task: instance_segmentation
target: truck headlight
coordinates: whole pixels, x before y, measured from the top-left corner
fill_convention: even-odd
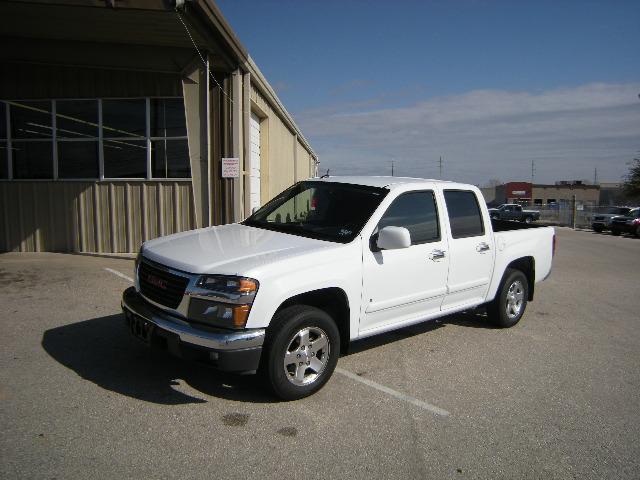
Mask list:
[[[239,329],[245,327],[255,296],[259,287],[259,281],[250,278],[218,275],[207,275],[199,278],[193,289],[187,292],[191,297],[189,305],[188,318],[214,326]]]

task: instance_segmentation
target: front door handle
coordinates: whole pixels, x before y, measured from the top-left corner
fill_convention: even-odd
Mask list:
[[[429,255],[429,259],[433,261],[441,260],[441,259],[445,258],[445,252],[441,250],[437,249],[434,249]]]
[[[487,243],[483,242],[479,244],[478,244],[476,248],[476,251],[481,253],[486,251],[490,250],[490,246]]]

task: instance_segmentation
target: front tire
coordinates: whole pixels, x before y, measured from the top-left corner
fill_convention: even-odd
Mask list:
[[[284,309],[276,314],[268,330],[263,353],[262,368],[268,384],[275,395],[284,400],[295,400],[311,395],[323,387],[331,376],[336,366],[340,353],[340,338],[339,331],[334,321],[326,312],[314,307],[303,305],[295,305]]]
[[[532,217],[528,216],[524,218],[526,219],[524,220],[526,224],[528,224],[532,223],[533,220]]]
[[[611,234],[615,236],[619,236],[621,235],[621,231],[617,229],[613,228],[611,230]]]
[[[500,287],[494,300],[489,305],[487,309],[489,316],[493,323],[500,327],[505,328],[511,327],[518,323],[524,314],[527,305],[529,288],[527,279],[522,271],[513,269],[507,269]]]
[[[602,226],[596,225],[597,226],[593,226],[593,230],[598,233],[602,233],[604,229]]]

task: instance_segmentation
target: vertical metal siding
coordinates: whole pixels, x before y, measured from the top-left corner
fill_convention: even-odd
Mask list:
[[[0,182],[0,251],[20,251],[27,252],[50,251],[72,251],[106,253],[118,253],[135,252],[144,240],[195,228],[195,223],[191,180],[177,181],[58,182],[28,181]]]

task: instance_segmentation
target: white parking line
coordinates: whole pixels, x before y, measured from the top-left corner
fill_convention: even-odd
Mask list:
[[[437,415],[445,417],[451,415],[448,411],[397,391],[373,381],[337,367],[335,371],[351,379],[383,392],[389,395],[414,405]]]
[[[351,379],[383,392],[391,396],[399,399],[435,414],[441,416],[450,416],[449,412],[443,409],[397,391],[373,381],[337,367],[335,371]],[[105,268],[103,269],[121,278],[133,283],[133,279],[130,277],[116,270],[109,268]]]
[[[113,274],[130,282],[133,283],[133,279],[130,277],[116,270],[109,268],[105,268],[103,269]]]

